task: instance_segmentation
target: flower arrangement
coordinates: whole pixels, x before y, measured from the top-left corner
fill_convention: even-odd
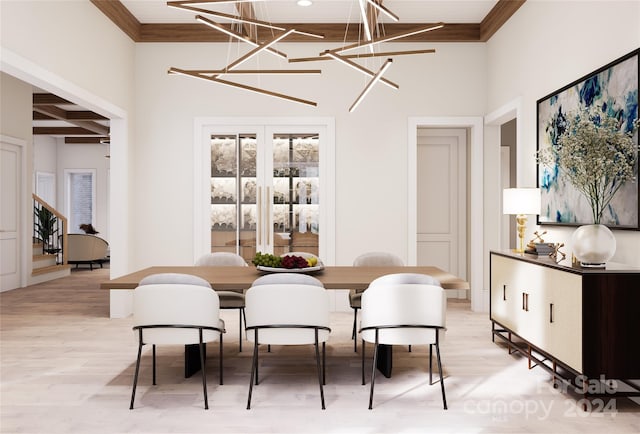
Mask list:
[[[620,188],[626,182],[634,179],[638,155],[638,145],[634,142],[633,135],[640,123],[638,118],[630,122],[625,132],[621,130],[622,123],[617,117],[608,115],[602,107],[594,106],[566,114],[564,125],[557,125],[559,134],[555,145],[539,150],[537,156],[538,162],[548,167],[556,166],[560,171],[587,199],[592,211],[593,223],[599,224],[604,211]]]

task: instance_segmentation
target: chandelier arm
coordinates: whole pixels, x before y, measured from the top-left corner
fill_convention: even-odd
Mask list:
[[[415,35],[439,29],[444,27],[444,23],[438,23],[440,24],[433,25],[404,33],[392,35],[384,38],[374,39],[372,41],[364,43],[356,43],[338,48],[333,49],[329,51],[338,53],[351,50],[358,48],[367,47],[371,45],[382,43],[404,38]]]
[[[173,2],[171,1],[166,4],[171,7],[209,15],[220,18],[227,19],[231,21],[252,24],[263,27],[284,31],[288,30],[287,28],[280,26],[274,25],[271,23],[259,20],[246,18],[234,15],[227,14],[181,4],[178,2]],[[294,33],[321,39],[325,37],[323,34],[301,30],[294,30]]]
[[[381,67],[379,70],[370,81],[361,93],[357,98],[349,109],[349,112],[353,112],[362,101],[376,83],[381,80],[381,77],[391,64],[393,60],[390,57]]]
[[[237,88],[277,98],[312,106],[317,106],[316,102],[311,101],[267,90],[246,85],[225,80],[214,77],[209,77],[193,73],[189,71],[171,67],[168,71],[169,74],[175,74],[187,76],[203,80],[210,81],[231,87]]]
[[[228,29],[221,25],[200,15],[195,16],[196,21],[197,21],[234,38],[238,39],[247,43],[255,47],[261,45],[255,40],[232,30]],[[272,48],[268,48],[267,51],[270,53],[282,58],[287,58],[286,54]]]
[[[330,51],[326,51],[325,54],[330,57],[359,71],[371,77],[375,77],[376,73],[342,56],[337,54]],[[379,78],[380,81],[386,85],[394,89],[399,89],[399,85],[389,80],[383,78]],[[387,61],[385,64],[390,62]]]

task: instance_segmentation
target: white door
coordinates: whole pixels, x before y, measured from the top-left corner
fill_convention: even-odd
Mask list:
[[[419,128],[417,140],[417,265],[434,265],[466,280],[467,256],[467,196],[466,165],[467,131],[463,129]],[[467,298],[466,290],[461,290],[447,295],[459,298]]]
[[[0,291],[21,287],[21,265],[20,232],[22,219],[20,210],[21,186],[21,171],[22,151],[21,147],[2,140],[0,147]]]

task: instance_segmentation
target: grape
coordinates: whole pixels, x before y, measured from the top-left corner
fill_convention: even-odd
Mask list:
[[[272,267],[276,268],[281,266],[281,258],[278,256],[266,253],[257,252],[252,261],[253,265],[260,266]]]

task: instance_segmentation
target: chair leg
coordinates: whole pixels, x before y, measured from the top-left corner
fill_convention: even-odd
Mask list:
[[[257,329],[255,329],[255,334],[253,358],[250,379],[250,385],[247,404],[247,409],[250,409],[252,393],[253,386],[254,380],[254,373],[256,377],[256,385],[257,383],[257,374],[258,354],[258,350]]]
[[[223,386],[223,334],[219,333],[220,342],[219,343],[219,378],[220,376],[219,384]]]
[[[323,381],[323,385],[326,385],[326,342],[322,342],[322,371]]]
[[[321,402],[321,407],[324,411],[325,405],[323,389],[323,375],[321,371],[320,360],[319,348],[318,343],[318,330],[316,327],[315,332],[315,347],[316,361],[318,378],[320,390]]]
[[[364,367],[365,361],[365,342],[363,338],[362,343],[362,357],[361,361],[362,381],[362,385],[365,385],[365,371]]]
[[[136,390],[140,364],[142,347],[142,339],[140,336],[140,342],[139,342],[137,358],[135,371],[134,375],[134,379],[131,398],[130,406],[130,410],[132,410],[133,409]],[[141,328],[140,330],[139,328],[140,332],[141,334]]]
[[[432,374],[433,369],[432,368],[432,350],[433,344],[429,344],[429,384],[432,385],[433,385]]]
[[[199,346],[200,360],[202,377],[203,389],[205,409],[208,409],[208,399],[206,379],[205,352],[205,347],[203,343],[203,333],[202,329],[199,329]]]
[[[352,338],[354,341],[354,352],[357,352],[357,313],[358,309],[354,307],[354,318],[352,332]]]
[[[376,368],[377,364],[378,352],[378,328],[375,331],[375,339],[374,354],[372,371],[371,384],[370,390],[369,405],[368,409],[371,410],[372,408],[374,388]]]
[[[156,385],[156,346],[154,343],[152,346],[152,384],[155,385]]]
[[[436,341],[435,346],[436,348],[437,362],[440,378],[441,390],[442,394],[443,406],[445,410],[447,409],[447,405],[446,401],[445,390],[443,379],[443,374],[442,370],[440,354],[438,338],[438,330],[436,330]]]
[[[239,311],[239,352],[242,352],[242,342],[243,338],[242,333],[242,324],[244,308],[240,308]]]

